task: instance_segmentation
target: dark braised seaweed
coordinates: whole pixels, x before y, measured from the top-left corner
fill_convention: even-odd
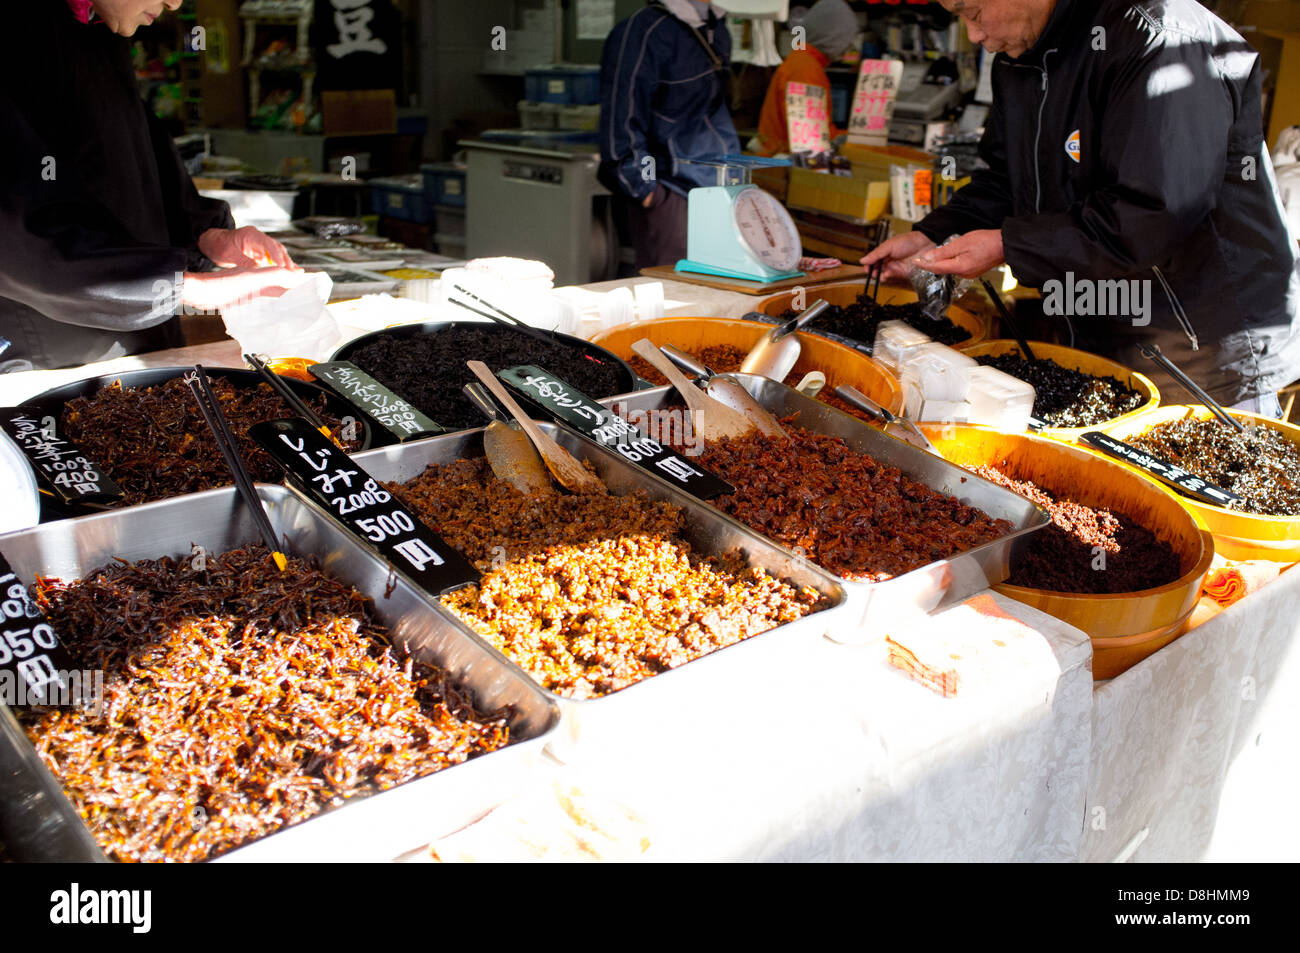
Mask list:
[[[1228,508],[1242,512],[1276,516],[1300,516],[1300,446],[1275,429],[1246,420],[1244,433],[1217,420],[1198,420],[1189,416],[1157,425],[1137,436],[1128,438],[1127,442],[1187,470],[1191,474],[1242,497],[1242,501],[1229,504]]]
[[[507,712],[482,713],[445,673],[392,648],[365,595],[296,557],[279,573],[262,545],[252,545],[207,559],[201,570],[188,558],[109,565],[74,583],[39,580],[37,600],[81,666],[104,670],[103,710],[53,709],[20,714],[23,727],[106,853],[120,861],[200,861],[305,819],[346,799],[392,787],[507,744]]]
[[[791,440],[754,435],[709,443],[697,458],[699,464],[736,486],[736,493],[711,499],[712,505],[779,543],[803,551],[812,562],[843,578],[871,582],[881,581],[991,541],[1011,531],[1012,525],[903,476],[901,472],[849,447],[843,440],[796,427],[793,418],[781,421]]]
[[[493,371],[524,364],[538,365],[563,379],[588,396],[598,399],[622,392],[623,372],[613,362],[598,363],[567,343],[547,343],[510,328],[493,324],[480,327],[449,327],[432,333],[401,337],[383,334],[354,351],[347,359],[410,402],[446,429],[458,429],[482,426],[483,416],[461,392],[462,385],[478,381],[465,365],[467,360],[483,360]]]
[[[1146,401],[1141,394],[1113,377],[1099,377],[1065,367],[1045,357],[1029,362],[1015,353],[995,356],[982,356],[976,359],[980,364],[993,367],[1030,384],[1036,389],[1032,414],[1051,426],[1062,427],[1094,426],[1140,407]]]
[[[977,474],[1031,500],[1048,511],[1053,522],[1030,536],[1025,548],[1013,565],[1008,584],[1068,593],[1124,593],[1162,586],[1180,578],[1180,558],[1171,545],[1123,513],[1094,509],[1052,494],[1029,481],[1017,481],[992,466],[973,468]]]
[[[854,303],[844,306],[832,305],[804,329],[808,334],[824,331],[840,335],[869,346],[874,345],[877,327],[883,321],[900,320],[929,336],[933,340],[950,346],[969,340],[971,332],[955,324],[946,317],[935,319],[925,314],[917,301],[901,304],[877,304],[874,299],[862,293]],[[789,309],[776,320],[783,322],[794,318],[798,312]]]
[[[61,419],[65,433],[88,457],[101,465],[124,492],[122,505],[133,505],[233,484],[230,473],[187,385],[179,377],[155,386],[123,389],[117,381],[90,397],[73,399],[64,406]],[[295,415],[266,383],[240,389],[221,376],[210,375],[211,384],[254,481],[282,483],[282,471],[246,432],[253,424]],[[323,395],[305,401],[337,433],[341,420],[326,410]],[[356,439],[344,445],[349,450],[360,449]]]

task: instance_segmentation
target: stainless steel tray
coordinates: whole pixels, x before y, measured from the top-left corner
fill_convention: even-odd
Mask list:
[[[1012,533],[944,560],[937,561],[880,583],[867,583],[837,578],[849,595],[849,608],[841,618],[844,625],[827,635],[839,642],[860,643],[884,637],[889,626],[905,625],[919,614],[945,608],[1009,577],[1011,561],[1026,543],[1029,535],[1051,522],[1047,513],[1029,500],[953,464],[884,433],[851,416],[765,377],[738,373],[726,375],[741,383],[761,405],[779,418],[798,413],[800,425],[811,431],[842,438],[847,445],[898,469],[907,477],[1013,524]],[[630,394],[599,401],[621,413],[681,406],[674,388],[663,386]]]
[[[416,659],[437,664],[473,691],[483,709],[513,706],[512,745],[377,794],[350,800],[315,817],[220,856],[219,861],[270,860],[386,860],[453,831],[487,813],[517,792],[559,723],[559,710],[533,683],[462,633],[434,608],[431,599],[399,577],[388,598],[389,569],[324,514],[283,487],[257,485],[277,535],[288,540],[288,553],[316,557],[323,569],[372,597],[376,614],[399,645],[407,643]],[[190,553],[195,542],[214,554],[260,539],[248,511],[233,489],[220,489],[0,536],[0,550],[28,585],[36,574],[73,580],[119,556],[131,560]],[[9,709],[0,704],[0,831],[13,858],[31,860],[104,860],[104,856],[52,774],[45,767]]]
[[[719,650],[600,698],[576,701],[546,690],[563,714],[560,729],[547,748],[559,760],[572,761],[628,750],[631,742],[691,729],[705,705],[741,712],[756,701],[751,690],[768,673],[797,671],[803,653],[836,625],[847,597],[843,587],[830,574],[783,550],[727,516],[668,483],[654,480],[620,457],[600,451],[592,443],[552,424],[539,425],[577,458],[590,461],[611,491],[620,495],[641,489],[652,499],[670,501],[686,511],[684,537],[698,553],[715,554],[740,549],[750,563],[800,586],[812,586],[831,600],[827,608]],[[408,482],[428,467],[482,455],[482,428],[425,439],[356,455],[353,459],[373,476],[383,481]],[[452,614],[440,608],[455,624],[486,647],[490,644]],[[497,656],[521,674],[527,674],[501,653]]]

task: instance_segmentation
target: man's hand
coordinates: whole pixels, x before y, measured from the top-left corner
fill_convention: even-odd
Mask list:
[[[861,259],[860,263],[865,267],[870,266],[883,259],[886,263],[881,275],[885,279],[899,279],[906,278],[910,259],[935,247],[934,243],[922,233],[914,230],[888,239]]]
[[[920,256],[917,265],[936,274],[951,274],[966,278],[977,278],[989,270],[1005,262],[1001,231],[997,229],[983,229],[969,232]]]
[[[258,268],[244,265],[226,268],[213,272],[185,273],[181,296],[183,305],[202,312],[213,312],[234,304],[262,296],[279,297],[290,288],[303,281],[308,273],[296,268],[290,269],[276,267]]]
[[[265,267],[269,266],[291,269],[297,269],[283,245],[254,227],[231,229],[208,229],[198,239],[198,249],[219,267]]]

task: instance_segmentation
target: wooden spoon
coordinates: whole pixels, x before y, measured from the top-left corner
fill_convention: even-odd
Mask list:
[[[705,441],[747,436],[757,429],[756,425],[743,414],[705,394],[692,384],[678,368],[649,339],[642,339],[631,345],[633,350],[660,371],[679,392],[696,420],[695,433]]]
[[[486,458],[495,475],[523,493],[553,492],[553,484],[547,469],[528,436],[520,429],[506,421],[481,384],[466,384],[461,390],[490,421],[483,434],[483,445]]]
[[[537,425],[522,409],[486,365],[480,361],[468,361],[467,366],[503,405],[531,440],[556,481],[566,488],[577,493],[607,493],[607,488],[600,479],[587,471],[580,462],[540,429]]]

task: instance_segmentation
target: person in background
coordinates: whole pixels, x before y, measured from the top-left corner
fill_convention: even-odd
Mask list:
[[[600,181],[626,204],[629,233],[636,250],[637,268],[674,263],[687,255],[687,192],[692,188],[716,184],[715,170],[688,161],[712,154],[735,154],[741,150],[727,104],[731,39],[720,9],[700,0],[664,0],[652,3],[616,25],[604,43],[601,60]]]
[[[805,31],[802,40],[796,38],[794,48],[773,74],[762,107],[754,151],[763,156],[771,156],[789,151],[786,105],[786,86],[793,82],[825,88],[828,112],[831,100],[831,85],[825,69],[828,64],[839,59],[850,46],[859,29],[856,16],[844,0],[819,0],[805,15],[801,25]],[[829,135],[832,141],[843,132],[831,125]]]
[[[12,42],[0,70],[0,243],[0,372],[73,366],[180,344],[178,304],[206,312],[260,294],[279,294],[303,276],[277,241],[252,228],[235,229],[227,204],[199,196],[172,143],[140,99],[127,38],[163,13],[180,7],[182,0],[28,0],[6,7],[6,25]]]
[[[1143,357],[1142,347],[1153,344],[1220,403],[1280,417],[1277,390],[1300,377],[1300,268],[1263,138],[1260,58],[1238,33],[1194,0],[940,0],[944,8],[961,17],[972,40],[996,55],[992,68],[993,102],[979,149],[987,167],[909,232],[891,239],[861,259],[865,266],[883,260],[885,277],[904,277],[911,262],[933,272],[973,277],[1005,262],[1020,283],[1044,291],[1044,313],[1060,316],[1063,343],[1105,356],[1150,375],[1172,402],[1191,399],[1173,379]]]

